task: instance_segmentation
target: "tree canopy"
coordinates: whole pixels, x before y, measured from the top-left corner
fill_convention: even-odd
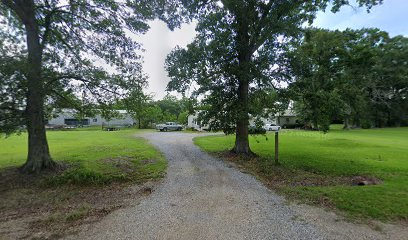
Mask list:
[[[289,87],[292,92],[292,98],[297,101],[295,105],[298,113],[305,122],[311,122],[314,128],[327,131],[332,120],[341,119],[345,124],[344,128],[355,127],[373,127],[396,126],[407,123],[408,95],[407,97],[408,83],[407,64],[408,38],[400,36],[389,37],[388,33],[375,29],[369,29],[337,31],[332,31],[320,29],[307,29],[305,35],[289,53],[293,80]]]
[[[75,105],[74,97],[79,95],[89,104],[96,104],[101,108],[108,106],[119,97],[135,91],[147,83],[141,68],[141,45],[134,40],[134,34],[144,34],[149,28],[147,21],[157,18],[167,21],[171,28],[179,24],[182,8],[177,8],[177,1],[107,1],[9,0],[2,0],[0,4],[1,23],[0,44],[3,55],[0,59],[0,68],[9,70],[1,72],[0,132],[10,133],[22,127],[22,123],[27,127],[29,142],[28,158],[23,170],[37,172],[44,168],[51,168],[55,165],[50,156],[44,128],[45,116],[44,105],[57,101],[64,101],[71,105]],[[12,61],[18,63],[9,68]]]
[[[350,2],[342,0],[329,1],[325,0],[302,1],[225,0],[221,1],[190,1],[187,6],[197,20],[197,35],[192,43],[185,48],[178,47],[171,52],[166,61],[166,67],[171,79],[167,89],[183,92],[191,88],[193,96],[203,96],[203,102],[208,108],[203,113],[203,118],[213,126],[213,128],[227,130],[235,127],[236,140],[233,152],[251,154],[248,138],[248,120],[250,112],[256,114],[255,109],[252,110],[250,104],[260,91],[279,88],[279,83],[289,80],[286,69],[282,68],[287,60],[283,54],[288,41],[293,38],[298,38],[302,27],[305,22],[312,22],[317,11],[326,9],[327,5],[331,2],[331,10],[335,12],[339,10],[341,6]],[[360,0],[356,2],[361,6],[365,5],[369,10],[372,6],[383,2],[374,0]],[[264,108],[271,108],[273,103],[264,101]]]

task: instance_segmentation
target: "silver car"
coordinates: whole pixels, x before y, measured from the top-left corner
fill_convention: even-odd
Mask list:
[[[156,129],[162,131],[170,131],[172,130],[177,131],[181,131],[183,128],[183,126],[174,122],[167,122],[164,124],[160,124],[156,125]]]
[[[282,128],[279,126],[274,124],[270,124],[268,123],[264,125],[263,128],[267,131],[278,131]]]

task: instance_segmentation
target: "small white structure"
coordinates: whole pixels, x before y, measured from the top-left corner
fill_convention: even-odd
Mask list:
[[[97,115],[90,117],[85,115],[82,119],[78,119],[78,114],[76,110],[72,109],[62,109],[62,110],[57,117],[48,120],[48,125],[69,125],[74,126],[72,125],[97,126],[95,125],[103,126],[101,125],[108,126],[127,126],[133,125],[137,122],[124,110],[115,110],[119,116],[108,120],[104,118],[99,114],[95,114]]]
[[[209,130],[209,126],[208,124],[202,125],[202,123],[198,121],[198,113],[193,114],[195,115],[189,115],[188,118],[188,122],[187,127],[190,129],[194,129],[198,131],[207,131]]]
[[[288,109],[283,112],[279,113],[276,115],[277,125],[284,127],[287,126],[291,125],[298,124],[298,119],[295,112],[291,109]]]
[[[297,123],[297,117],[295,112],[291,109],[288,109],[283,112],[278,113],[274,115],[271,114],[268,118],[265,118],[261,117],[260,119],[263,123],[263,125],[270,124],[278,125],[283,127],[286,125],[292,125]],[[188,122],[187,127],[191,129],[192,128],[198,131],[208,130],[210,126],[206,125],[201,125],[201,124],[198,120],[198,113],[193,114],[195,115],[189,115],[188,118]],[[254,118],[250,116],[249,123],[249,125],[255,125],[255,118]]]

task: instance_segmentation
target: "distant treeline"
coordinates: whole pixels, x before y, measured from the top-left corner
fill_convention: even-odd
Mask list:
[[[387,32],[376,29],[369,29],[337,31],[332,31],[312,28],[306,30],[302,39],[293,43],[287,52],[288,60],[288,68],[291,78],[289,86],[290,97],[295,100],[294,106],[297,113],[302,120],[318,130],[328,131],[329,124],[334,121],[342,121],[345,128],[356,127],[368,128],[373,127],[402,126],[408,125],[408,38],[401,36],[390,37]]]

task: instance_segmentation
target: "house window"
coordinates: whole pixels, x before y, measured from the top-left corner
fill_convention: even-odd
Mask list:
[[[97,122],[97,118],[95,118],[94,117],[93,122]]]
[[[286,118],[286,122],[289,123],[290,122],[290,118]]]

